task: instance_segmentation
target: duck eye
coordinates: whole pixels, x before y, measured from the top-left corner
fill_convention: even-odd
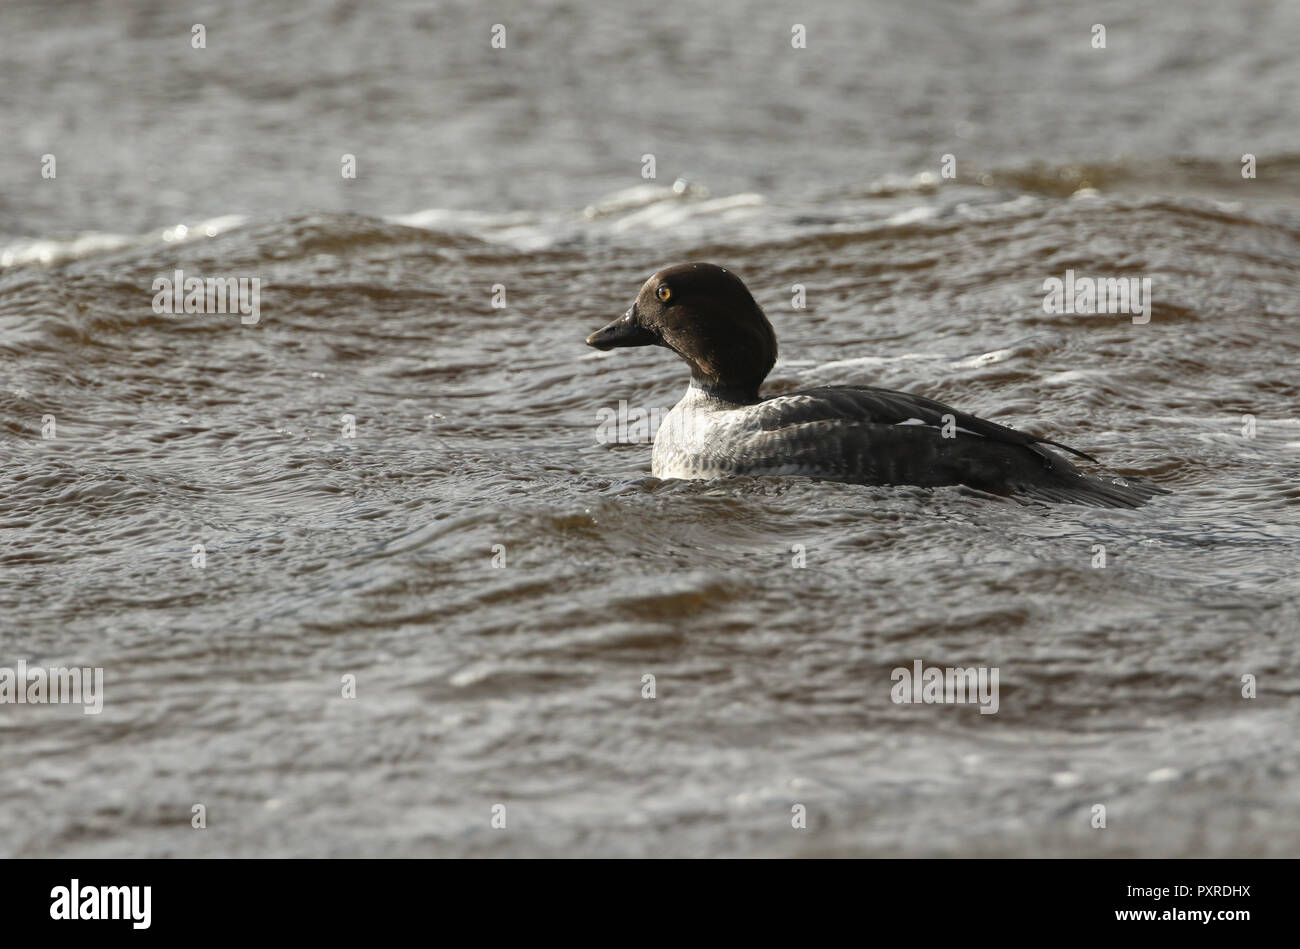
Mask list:
[[[656,292],[658,299],[665,302],[671,298],[672,292],[670,288],[666,285],[660,285]]]

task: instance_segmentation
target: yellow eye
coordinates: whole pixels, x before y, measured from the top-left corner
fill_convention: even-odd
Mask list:
[[[666,302],[671,298],[672,292],[670,288],[666,285],[660,285],[657,290],[657,296],[660,301]]]

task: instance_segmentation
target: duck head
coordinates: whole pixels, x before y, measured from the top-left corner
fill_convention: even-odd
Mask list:
[[[708,263],[688,263],[660,270],[647,280],[627,313],[587,337],[586,344],[603,351],[618,347],[660,345],[678,354],[691,368],[693,385],[715,395],[738,401],[756,401],[760,384],[775,363],[777,348],[774,330],[742,281],[724,268]]]

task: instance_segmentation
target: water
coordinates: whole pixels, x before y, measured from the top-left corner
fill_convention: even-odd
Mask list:
[[[249,1],[193,12],[168,5],[9,3],[0,15],[0,82],[6,90],[0,206],[0,664],[102,666],[105,707],[0,705],[0,851],[8,855],[1295,855],[1300,837],[1300,758],[1296,748],[1300,559],[1300,150],[1294,113],[1299,6],[1280,2],[1059,5],[987,3],[747,5],[548,3],[496,14],[471,5],[316,3],[280,12]],[[693,258],[731,266],[769,313],[782,348],[768,391],[842,382],[904,389],[1098,453],[1107,469],[1153,480],[1173,493],[1136,512],[1020,505],[955,489],[872,488],[787,479],[660,483],[649,477],[650,444],[600,442],[600,409],[668,409],[685,389],[685,367],[661,349],[595,354],[581,340],[625,308],[653,269]],[[1152,278],[1152,320],[1044,313],[1042,283],[1065,273]],[[154,314],[152,280],[175,272],[261,279],[260,317]],[[1000,710],[891,702],[892,669],[925,665],[997,667]],[[807,25],[808,49],[790,48],[791,24]],[[507,49],[488,46],[493,22],[507,25]],[[189,47],[193,22],[206,24],[207,49]],[[358,178],[341,178],[342,154],[356,155]],[[1107,49],[1090,46],[1095,22],[1107,25]],[[57,178],[40,178],[43,154],[56,155]],[[957,179],[939,177],[942,155],[955,156]],[[1257,178],[1242,178],[1242,154],[1257,156]]]

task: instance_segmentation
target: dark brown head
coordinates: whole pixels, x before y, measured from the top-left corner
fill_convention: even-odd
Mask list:
[[[621,317],[586,338],[587,344],[603,351],[617,347],[659,345],[673,350],[690,365],[694,384],[710,392],[745,401],[756,401],[759,386],[774,364],[778,350],[773,328],[741,280],[730,272],[713,264],[691,263],[663,269],[647,279],[632,307]]]

